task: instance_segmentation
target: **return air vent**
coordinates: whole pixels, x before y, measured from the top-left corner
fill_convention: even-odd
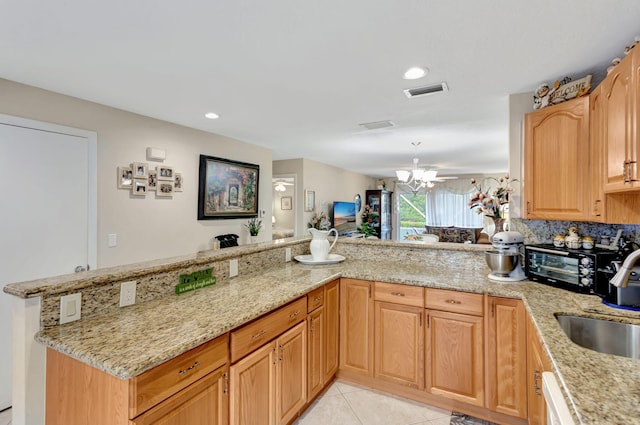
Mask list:
[[[371,122],[367,123],[362,123],[358,125],[362,127],[363,127],[369,130],[372,130],[386,128],[396,126],[393,122],[388,120],[384,120],[384,121]]]
[[[405,95],[410,98],[421,96],[429,95],[441,92],[448,92],[448,86],[446,82],[442,82],[434,85],[408,89],[404,90]]]

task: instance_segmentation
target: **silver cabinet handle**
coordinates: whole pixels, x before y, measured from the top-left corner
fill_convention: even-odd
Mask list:
[[[194,369],[200,365],[201,363],[198,361],[196,361],[193,365],[185,369],[179,371],[178,373],[181,375],[182,375]]]

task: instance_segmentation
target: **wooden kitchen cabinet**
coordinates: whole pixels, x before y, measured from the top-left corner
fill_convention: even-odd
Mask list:
[[[375,292],[374,337],[375,344],[374,355],[374,377],[380,379],[419,389],[424,389],[424,340],[425,336],[423,324],[424,310],[424,289],[421,287],[375,282]]]
[[[589,179],[590,175],[589,122],[589,97],[585,96],[539,110],[525,115],[525,179],[524,183],[525,213],[527,219],[562,220],[573,220],[584,221],[590,219],[590,194]]]
[[[528,405],[528,421],[529,425],[546,425],[547,421],[546,404],[542,390],[542,372],[548,371],[552,371],[552,366],[551,362],[544,351],[534,324],[532,320],[527,316],[527,334],[528,338],[527,353],[527,383]]]
[[[373,298],[373,282],[353,279],[342,278],[340,284],[340,370],[366,376],[373,376],[373,357],[374,353],[373,344],[374,319]]]
[[[488,297],[489,308],[488,321],[488,392],[489,408],[493,411],[522,418],[527,418],[527,379],[526,318],[524,306],[521,300],[496,297]]]
[[[227,424],[228,407],[227,374],[228,352],[228,333],[128,380],[118,378],[51,349],[47,350],[46,411],[46,425],[82,425],[90,423],[97,425],[145,425],[158,424],[168,425],[187,423],[197,425]]]
[[[325,330],[324,307],[320,306],[308,314],[307,321],[308,343],[308,369],[307,374],[309,399],[313,399],[324,387],[324,346]]]
[[[295,416],[306,401],[306,322],[301,322],[270,343],[264,345],[230,367],[230,423],[236,425],[255,425],[286,424]]]
[[[340,353],[339,347],[340,343],[340,280],[335,280],[325,285],[324,316],[324,325],[325,337],[323,343],[324,352],[323,359],[324,376],[323,380],[325,385],[334,378],[338,370]]]
[[[431,393],[477,406],[484,406],[484,341],[483,295],[437,289],[427,288],[425,292],[425,302],[427,318],[426,335],[426,389]]]
[[[602,93],[602,85],[598,85],[591,93],[589,103],[590,135],[589,145],[590,149],[590,176],[589,180],[590,194],[589,198],[590,202],[590,206],[588,210],[588,220],[594,222],[606,223],[606,205],[604,189],[604,183],[605,179],[604,166],[606,155],[604,148],[604,101]]]

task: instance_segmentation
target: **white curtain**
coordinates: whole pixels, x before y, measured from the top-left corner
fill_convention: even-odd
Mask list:
[[[475,210],[469,208],[468,202],[474,191],[473,187],[465,193],[458,193],[452,192],[441,186],[436,186],[427,193],[426,210],[427,214],[426,224],[432,226],[451,226],[471,228],[483,228],[483,220],[482,215],[477,214]]]

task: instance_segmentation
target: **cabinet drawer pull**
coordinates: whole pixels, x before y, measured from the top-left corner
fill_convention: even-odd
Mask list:
[[[266,332],[265,330],[260,330],[259,332],[251,337],[252,341],[254,341],[262,337]]]
[[[461,301],[450,299],[448,299],[444,301],[447,303],[450,304],[461,304]]]
[[[398,292],[391,292],[391,295],[396,296],[404,297],[405,295],[404,293]]]
[[[301,311],[297,310],[296,311],[290,314],[289,317],[290,322],[291,320],[295,320],[296,318],[300,313],[300,312]]]
[[[179,375],[182,375],[188,372],[197,367],[201,364],[199,361],[196,361],[193,365],[185,369],[178,371]]]
[[[542,396],[542,392],[540,391],[541,389],[539,383],[541,377],[541,373],[538,369],[534,370],[534,385],[535,395],[538,396]]]
[[[316,296],[313,300],[313,302],[318,302],[322,300],[322,296]]]

